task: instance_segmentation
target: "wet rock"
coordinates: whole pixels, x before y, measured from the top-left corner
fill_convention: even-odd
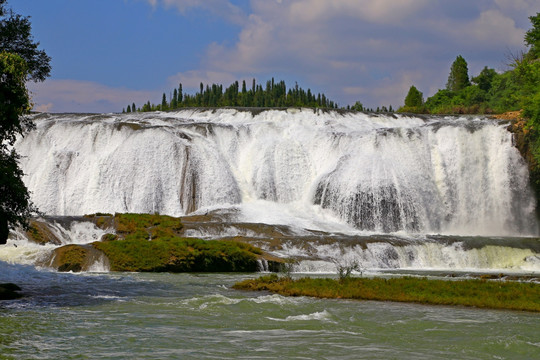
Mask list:
[[[11,283],[3,283],[5,284],[0,284],[0,300],[11,300],[21,298],[23,295],[17,292],[22,290],[20,287],[15,284]]]
[[[98,262],[107,263],[108,261],[104,254],[99,250],[90,245],[84,245],[70,244],[55,249],[52,253],[50,257],[43,265],[53,268],[61,272],[70,272],[68,271],[76,272],[87,271]]]
[[[41,245],[48,243],[51,243],[57,245],[61,245],[61,240],[54,233],[50,228],[46,221],[39,219],[32,219],[29,223],[30,227],[26,232],[27,239]]]

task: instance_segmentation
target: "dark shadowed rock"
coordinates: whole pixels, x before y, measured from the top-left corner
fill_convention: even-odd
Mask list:
[[[6,283],[4,284],[0,284],[0,300],[11,300],[21,298],[23,295],[17,292],[22,290],[20,287],[15,284],[11,283]]]

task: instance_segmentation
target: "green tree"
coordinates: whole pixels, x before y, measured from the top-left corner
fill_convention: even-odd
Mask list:
[[[532,59],[536,59],[540,57],[540,13],[538,13],[534,16],[530,16],[529,19],[533,27],[529,30],[526,33],[524,40],[527,45],[531,47],[528,53],[528,57]]]
[[[178,104],[181,104],[183,101],[183,92],[182,85],[180,82],[178,90]]]
[[[178,106],[178,93],[177,89],[174,89],[173,94],[173,96],[171,102],[171,107],[172,109],[176,109]]]
[[[28,217],[37,211],[31,201],[28,190],[22,181],[23,173],[19,166],[19,156],[13,148],[17,136],[23,136],[26,131],[34,126],[31,120],[25,116],[31,108],[30,99],[26,85],[27,81],[43,81],[50,73],[50,59],[43,50],[38,50],[39,42],[34,42],[31,32],[31,25],[29,19],[6,9],[6,0],[0,0],[0,194],[0,244],[5,244],[10,229],[20,225],[24,228],[28,228]]]
[[[470,85],[468,73],[468,67],[467,63],[463,57],[460,54],[453,63],[451,68],[446,87],[446,89],[452,91],[456,92],[461,90]]]
[[[12,147],[17,135],[23,135],[26,129],[30,128],[33,124],[22,117],[30,108],[30,102],[28,92],[25,85],[28,74],[28,69],[24,60],[19,55],[2,52],[0,56],[0,191],[1,195],[0,200],[0,244],[6,243],[10,228],[20,225],[28,227],[27,218],[36,210],[30,199],[29,193],[22,180],[23,173],[19,166],[19,156]]]
[[[480,89],[485,91],[489,91],[492,85],[493,79],[497,76],[497,72],[493,69],[491,69],[486,66],[485,66],[478,76],[474,77],[471,79],[473,83],[477,84]]]
[[[415,86],[411,86],[405,99],[405,106],[408,107],[421,107],[423,104],[423,95]]]
[[[161,110],[163,111],[167,110],[167,103],[168,105],[166,95],[167,94],[163,93],[162,98],[161,106]]]
[[[364,109],[363,105],[360,101],[356,101],[354,105],[351,108],[351,110],[356,111],[363,111]]]
[[[10,10],[6,9],[6,0],[0,0],[0,52],[6,52],[19,55],[26,62],[27,72],[26,76],[28,80],[39,81],[44,81],[50,74],[51,69],[50,62],[50,57],[42,50],[38,50],[39,42],[34,42],[31,32],[31,25],[29,18],[14,13]]]

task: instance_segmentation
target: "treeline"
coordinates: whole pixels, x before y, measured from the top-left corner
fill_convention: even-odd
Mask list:
[[[241,86],[237,80],[224,90],[223,85],[214,84],[205,86],[201,81],[199,93],[189,94],[183,92],[182,83],[178,88],[173,90],[169,97],[164,93],[160,104],[154,104],[149,101],[138,108],[135,103],[130,104],[122,112],[133,112],[162,111],[173,110],[185,107],[223,107],[227,106],[236,107],[305,107],[337,109],[339,105],[324,94],[319,93],[315,94],[309,89],[305,90],[296,83],[294,87],[287,89],[284,81],[275,82],[273,77],[272,80],[267,81],[264,87],[253,79],[251,86],[248,90],[244,79]]]
[[[405,105],[397,111],[404,112],[440,114],[480,114],[502,113],[509,111],[524,110],[524,115],[532,119],[540,117],[540,12],[529,18],[533,26],[525,35],[525,44],[529,47],[529,51],[510,56],[509,63],[509,69],[503,73],[499,73],[493,69],[486,66],[478,75],[469,78],[467,62],[461,55],[456,58],[451,67],[446,86],[424,101],[423,95],[415,86],[411,86],[405,100]]]

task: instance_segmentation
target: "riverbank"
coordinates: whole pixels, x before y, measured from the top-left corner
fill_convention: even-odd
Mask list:
[[[408,302],[436,305],[453,305],[483,308],[515,310],[540,312],[540,284],[508,281],[492,281],[472,279],[466,280],[438,280],[423,278],[406,277],[385,279],[381,278],[349,278],[341,280],[325,278],[303,278],[295,280],[274,274],[254,279],[245,280],[236,284],[232,287],[239,290],[268,291],[286,296],[306,296],[324,298]]]

